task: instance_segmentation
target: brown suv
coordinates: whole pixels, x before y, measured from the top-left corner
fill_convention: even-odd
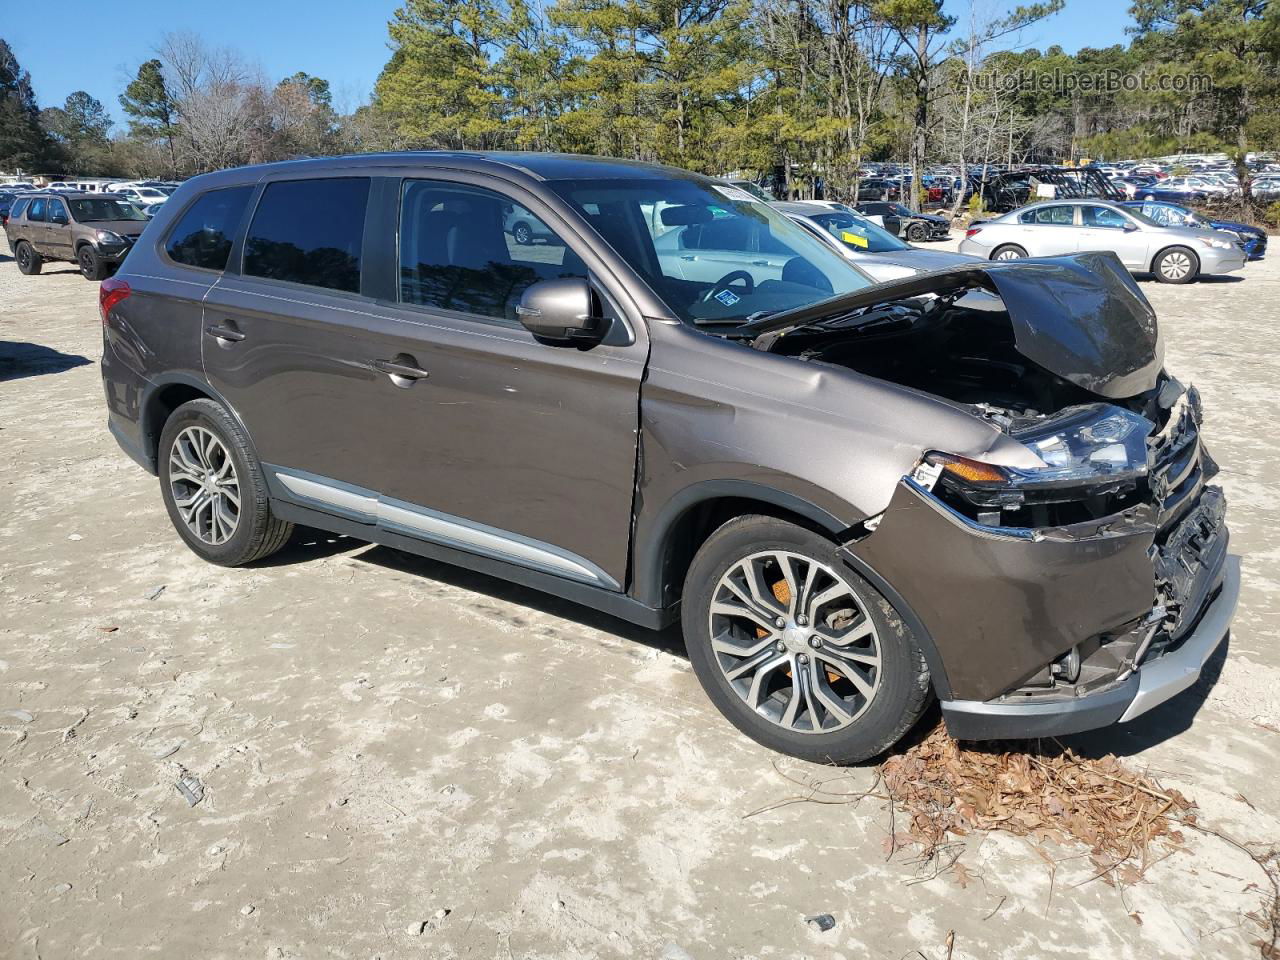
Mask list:
[[[9,244],[21,272],[26,275],[38,274],[47,259],[75,262],[86,279],[98,281],[114,272],[150,219],[134,204],[108,195],[59,191],[32,194],[22,197],[13,204],[5,229]]]
[[[199,556],[223,566],[255,562],[282,547],[296,523],[456,563],[658,628],[679,618],[693,668],[712,700],[738,728],[770,747],[813,760],[852,761],[884,751],[912,725],[935,693],[951,730],[962,738],[1050,736],[1129,720],[1191,685],[1226,634],[1239,591],[1213,462],[1201,443],[1199,397],[1167,374],[1154,311],[1114,254],[1002,263],[982,260],[879,285],[771,205],[732,185],[653,165],[551,154],[413,153],[301,161],[201,175],[180,187],[101,293],[108,425],[125,450],[157,476],[175,530]]]

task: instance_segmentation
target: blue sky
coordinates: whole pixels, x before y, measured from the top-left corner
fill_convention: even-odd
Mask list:
[[[46,5],[9,0],[0,14],[0,35],[10,43],[23,67],[30,71],[41,106],[60,105],[68,94],[82,88],[103,102],[118,122],[121,118],[117,97],[142,61],[150,58],[163,32],[192,30],[213,46],[232,46],[274,80],[301,70],[330,80],[337,107],[350,109],[366,99],[388,55],[386,23],[399,3],[395,0],[221,0],[210,4],[152,0],[115,0],[107,7],[85,0],[77,0],[52,19]],[[1067,0],[1064,12],[1024,32],[1020,45],[1044,48],[1056,43],[1073,52],[1083,46],[1104,46],[1124,41],[1124,28],[1129,22],[1126,0]],[[983,10],[1005,10],[1015,5],[997,0],[948,0],[948,10],[964,18],[970,2],[978,2]]]

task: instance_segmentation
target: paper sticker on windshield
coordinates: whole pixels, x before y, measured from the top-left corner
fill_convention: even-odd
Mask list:
[[[727,307],[731,307],[740,301],[741,298],[729,290],[721,290],[714,298]]]
[[[739,202],[756,203],[761,203],[759,199],[748,192],[739,188],[729,185],[716,184],[712,187],[722,195],[731,200]]]
[[[868,239],[852,232],[848,231],[842,231],[840,237],[843,242],[865,248],[869,246]]]

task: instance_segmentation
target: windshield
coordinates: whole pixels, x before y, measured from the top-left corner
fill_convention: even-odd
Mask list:
[[[909,245],[873,223],[863,218],[838,213],[812,215],[810,218],[851,250],[872,253],[879,253],[903,251],[912,249]]]
[[[698,324],[741,323],[756,316],[797,308],[864,287],[870,280],[784,215],[737,187],[678,179],[552,181],[548,186],[576,208],[682,321]]]
[[[102,197],[89,199],[74,199],[69,201],[74,218],[79,222],[118,221],[144,221],[149,218],[135,205],[120,199]]]

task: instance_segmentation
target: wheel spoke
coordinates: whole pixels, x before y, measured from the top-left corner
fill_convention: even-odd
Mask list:
[[[815,651],[815,656],[830,666],[834,667],[839,673],[850,681],[867,700],[871,699],[876,689],[849,663],[824,651]]]
[[[819,630],[826,641],[835,646],[845,647],[871,636],[875,633],[875,627],[872,621],[864,615],[860,621],[842,633],[836,634],[829,634],[824,631]]]
[[[759,639],[755,644],[748,646],[743,646],[721,636],[712,637],[712,648],[715,652],[737,657],[753,657],[765,648],[773,646],[776,638],[772,634]]]
[[[807,613],[811,624],[818,624],[818,613],[823,606],[832,601],[843,596],[852,596],[850,588],[839,579],[834,584],[809,599]]]
[[[753,677],[750,688],[745,698],[748,705],[754,710],[758,711],[760,707],[760,696],[763,691],[765,679],[776,670],[789,662],[789,657],[785,654],[781,654],[757,669]]]
[[[732,681],[745,676],[760,667],[770,664],[775,657],[775,652],[771,649],[761,649],[734,667],[725,671],[726,678]],[[781,655],[779,662],[786,660],[785,655]]]
[[[767,615],[744,602],[736,604],[717,601],[712,604],[711,613],[715,615],[747,619],[772,635],[776,630],[775,618]]]

